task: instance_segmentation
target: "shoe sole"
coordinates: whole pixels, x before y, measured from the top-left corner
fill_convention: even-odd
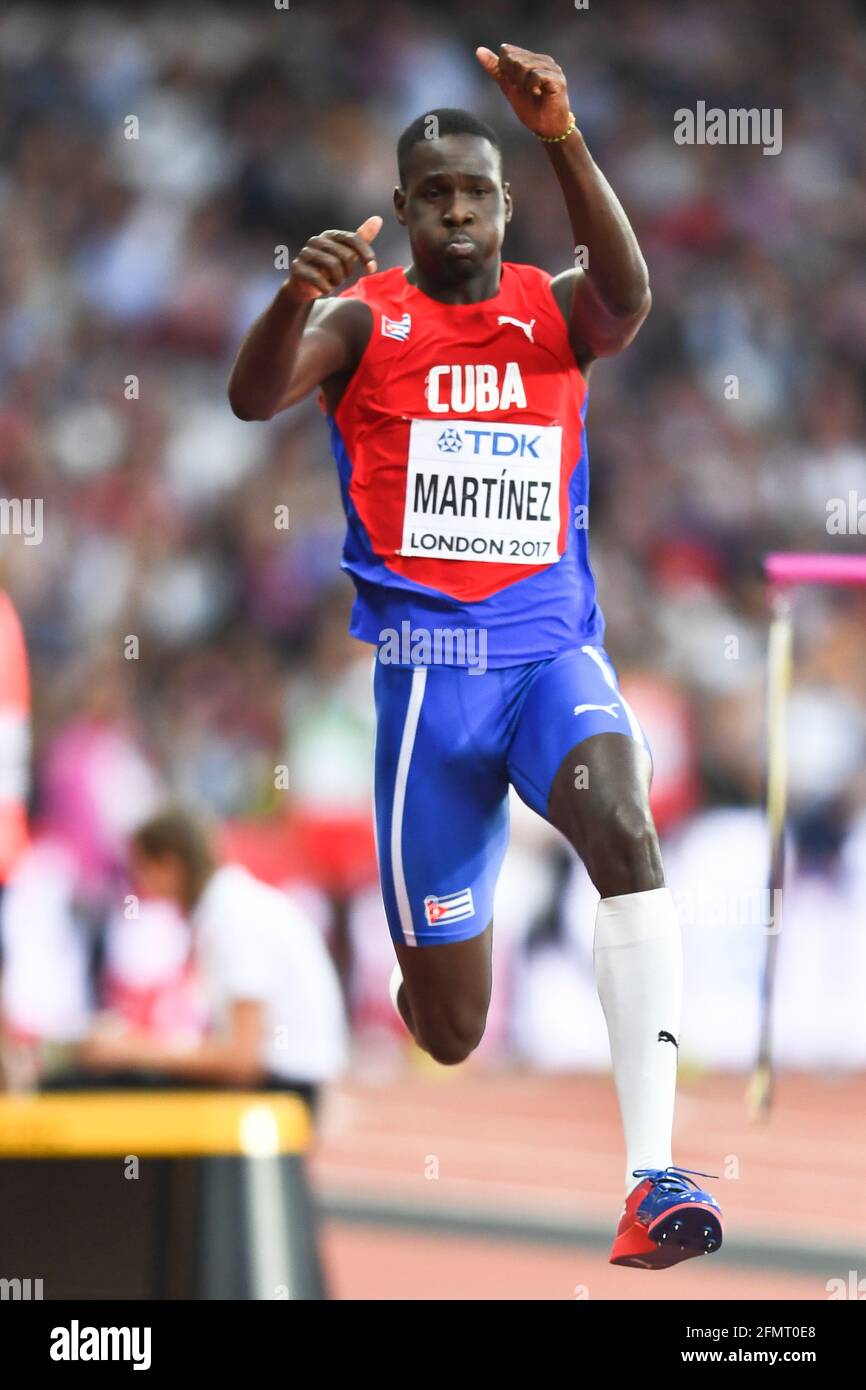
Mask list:
[[[700,1255],[715,1253],[722,1246],[723,1232],[720,1218],[713,1209],[693,1203],[684,1203],[665,1212],[646,1229],[646,1239],[654,1244],[654,1248],[611,1258],[610,1263],[621,1266],[652,1269],[664,1269]]]

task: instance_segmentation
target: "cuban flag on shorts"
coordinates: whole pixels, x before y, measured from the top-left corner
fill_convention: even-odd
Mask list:
[[[406,342],[409,336],[411,325],[411,314],[407,311],[400,319],[392,319],[383,314],[381,321],[382,335]]]
[[[432,925],[442,925],[465,919],[474,915],[474,905],[471,887],[461,891],[439,897],[431,895],[424,898],[425,920]]]

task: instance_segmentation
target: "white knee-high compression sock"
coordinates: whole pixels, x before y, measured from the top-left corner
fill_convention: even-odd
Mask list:
[[[626,1143],[626,1193],[641,1181],[631,1176],[635,1168],[664,1168],[672,1162],[671,1145],[682,1000],[682,937],[670,889],[661,888],[602,899],[599,904],[594,937],[594,961],[597,987],[608,1028],[612,1065]]]

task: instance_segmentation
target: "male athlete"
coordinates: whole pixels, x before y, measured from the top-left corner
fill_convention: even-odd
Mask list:
[[[399,138],[394,213],[409,235],[412,264],[379,272],[371,245],[383,221],[370,216],[356,232],[332,230],[311,238],[291,265],[291,274],[241,344],[229,385],[230,406],[241,419],[269,419],[320,387],[348,521],[343,563],[357,589],[351,631],[376,645],[376,822],[382,891],[399,966],[391,986],[395,1005],[420,1046],[444,1065],[462,1062],[482,1039],[490,995],[493,894],[508,838],[508,784],[575,847],[600,895],[593,953],[627,1147],[626,1200],[611,1253],[611,1263],[657,1269],[715,1250],[722,1242],[721,1212],[714,1198],[671,1162],[671,1139],[682,994],[681,936],[647,799],[652,767],[646,740],[606,654],[587,545],[588,463],[584,431],[588,375],[594,359],[618,353],[633,340],[651,305],[646,265],[623,209],[590,155],[571,112],[565,76],[551,57],[503,44],[497,53],[479,47],[476,57],[546,153],[561,186],[581,266],[554,277],[532,266],[502,262],[500,252],[513,204],[495,132],[466,112],[439,109],[417,118]],[[333,294],[360,265],[365,273],[351,288]]]

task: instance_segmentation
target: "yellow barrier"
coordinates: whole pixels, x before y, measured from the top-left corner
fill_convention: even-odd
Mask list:
[[[88,1091],[0,1098],[0,1157],[87,1157],[237,1155],[253,1157],[303,1153],[310,1145],[312,1129],[308,1108],[298,1096],[258,1092],[174,1091],[153,1092],[143,1091]]]

